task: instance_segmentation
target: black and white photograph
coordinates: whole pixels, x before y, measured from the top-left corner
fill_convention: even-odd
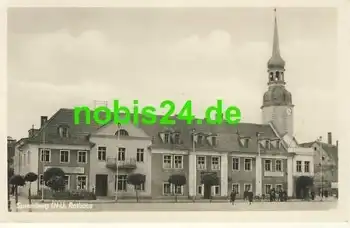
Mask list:
[[[346,142],[341,141],[337,121],[338,13],[336,8],[276,7],[208,7],[176,8],[166,7],[108,8],[10,7],[7,11],[7,164],[8,175],[6,189],[9,212],[94,212],[183,211],[329,211],[337,209],[339,173],[338,146]]]

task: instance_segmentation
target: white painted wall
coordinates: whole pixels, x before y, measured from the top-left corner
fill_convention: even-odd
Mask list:
[[[307,155],[295,155],[293,158],[293,176],[314,176],[314,163],[313,156]],[[304,167],[304,163],[305,161],[309,161],[310,163],[310,172],[305,172]],[[302,161],[302,172],[297,172],[296,168],[297,164],[297,161]]]
[[[38,173],[38,166],[39,146],[35,144],[26,144],[20,149],[19,150],[18,145],[15,149],[15,155],[14,162],[15,174],[18,174],[24,176],[29,172]],[[19,187],[19,193],[23,195],[27,195],[28,193],[29,184],[25,183],[27,184],[23,187]],[[34,195],[37,191],[37,181],[33,182],[32,182],[31,186],[32,192]],[[25,160],[22,158],[25,157]]]
[[[107,194],[110,196],[115,196],[115,177],[116,173],[106,167],[106,162],[98,160],[98,147],[101,146],[107,147],[106,158],[111,157],[116,158],[118,151],[118,147],[122,147],[126,148],[125,160],[136,159],[137,149],[140,148],[144,149],[144,162],[137,162],[137,168],[132,172],[146,175],[145,191],[139,193],[142,195],[151,195],[151,169],[152,165],[151,152],[147,149],[151,142],[150,138],[140,129],[132,125],[123,125],[122,128],[128,132],[130,137],[120,137],[118,142],[116,134],[115,133],[118,129],[115,124],[112,124],[103,128],[98,132],[90,137],[90,142],[97,144],[90,150],[90,175],[89,180],[91,184],[90,188],[96,185],[96,174],[108,174],[108,190]],[[126,193],[121,193],[119,194],[135,196],[134,187],[128,184]],[[128,173],[124,170],[119,169],[119,175],[127,175]]]
[[[221,173],[221,196],[227,196],[228,194],[228,157],[227,153],[225,153],[220,156],[221,165],[220,169]]]

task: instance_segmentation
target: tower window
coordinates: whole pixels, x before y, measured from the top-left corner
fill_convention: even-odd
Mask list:
[[[270,77],[269,75],[270,81],[273,81],[273,72],[270,72]]]
[[[278,81],[280,80],[280,73],[278,72],[276,72],[276,75],[275,80]]]

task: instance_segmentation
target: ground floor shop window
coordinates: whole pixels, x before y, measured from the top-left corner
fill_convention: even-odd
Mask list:
[[[87,188],[87,176],[83,175],[79,175],[78,177],[77,175],[77,189],[80,190],[86,190]]]
[[[118,188],[118,191],[127,191],[127,175],[119,175],[117,176],[119,177],[115,176],[115,183],[119,183],[117,184]],[[116,190],[116,185],[115,188]]]

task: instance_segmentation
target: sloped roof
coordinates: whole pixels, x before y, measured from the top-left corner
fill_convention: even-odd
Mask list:
[[[321,146],[323,150],[327,153],[329,157],[337,163],[338,163],[338,149],[335,145],[327,144],[327,143],[312,141],[314,142],[308,142],[300,144],[300,146],[308,148],[312,147],[315,143],[316,143]]]
[[[225,123],[218,125],[208,125],[204,119],[202,124],[196,124],[196,123],[189,125],[183,120],[177,120],[175,125],[162,125],[158,124],[149,125],[139,124],[138,126],[147,134],[153,138],[153,148],[176,149],[181,149],[186,150],[192,148],[192,141],[191,137],[192,129],[195,129],[196,133],[210,134],[217,135],[217,146],[213,147],[208,144],[200,145],[196,146],[197,150],[235,151],[250,152],[257,152],[257,139],[256,132],[264,132],[261,137],[272,138],[276,138],[277,137],[270,125],[266,125],[250,123],[240,123],[236,125],[232,125]],[[102,126],[98,124],[91,119],[91,124],[84,123],[85,119],[85,114],[81,111],[80,120],[80,124],[74,124],[74,109],[60,109],[48,120],[44,127],[40,129],[36,136],[32,138],[25,138],[19,141],[35,143],[43,142],[43,134],[45,131],[45,143],[72,145],[89,145],[88,135],[97,131]],[[162,143],[159,134],[170,129],[180,132],[180,140],[182,143],[178,145]],[[62,125],[69,127],[69,138],[61,138],[58,133],[58,127]],[[245,137],[249,137],[251,141],[248,148],[243,148],[239,146],[239,136]],[[157,114],[157,123],[162,116]],[[139,114],[139,121],[142,116]],[[93,112],[91,111],[91,117],[93,116]],[[176,117],[170,117],[173,119]]]

